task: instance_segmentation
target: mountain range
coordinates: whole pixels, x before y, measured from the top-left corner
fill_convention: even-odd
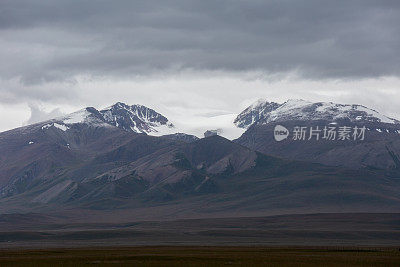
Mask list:
[[[376,111],[360,105],[347,105],[331,103],[312,103],[302,100],[289,100],[282,104],[264,101],[258,101],[239,114],[235,121],[236,125],[247,129],[245,133],[234,142],[255,150],[272,155],[297,160],[301,160],[320,163],[332,166],[339,166],[354,169],[362,169],[366,168],[384,171],[388,173],[398,172],[400,168],[400,121],[381,114]],[[274,138],[274,130],[276,125],[281,125],[293,132],[296,127],[304,127],[309,132],[311,128],[320,130],[322,136],[324,127],[335,128],[337,134],[340,127],[361,128],[365,127],[365,133],[364,140],[354,140],[351,135],[349,140],[322,140],[310,139],[308,134],[304,140],[294,140],[290,138],[278,143]]]
[[[290,100],[282,104],[259,100],[239,114],[231,126],[246,129],[242,136],[235,140],[229,140],[217,134],[211,134],[204,138],[182,133],[164,116],[154,110],[141,105],[130,106],[120,102],[101,110],[89,107],[65,116],[0,133],[0,213],[21,212],[60,212],[64,210],[75,211],[128,210],[132,215],[145,208],[160,208],[154,216],[180,216],[208,214],[219,215],[284,214],[306,212],[350,212],[371,211],[400,212],[400,124],[398,120],[390,118],[364,106],[327,103],[312,103],[301,100]],[[332,127],[366,128],[365,140],[294,140],[292,136],[278,143],[274,138],[274,130],[277,125],[282,125],[292,132],[295,127],[315,128]]]

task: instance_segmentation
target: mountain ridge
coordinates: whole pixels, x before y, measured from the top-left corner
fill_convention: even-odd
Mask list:
[[[119,209],[140,209],[157,206],[171,210],[171,214],[182,212],[183,206],[192,207],[192,213],[222,212],[233,213],[250,209],[261,213],[273,210],[284,213],[307,209],[326,212],[337,211],[345,205],[348,211],[398,211],[400,181],[398,167],[400,136],[392,131],[375,131],[389,124],[373,121],[368,123],[368,138],[366,142],[319,143],[315,140],[303,143],[292,140],[277,143],[273,138],[273,131],[276,121],[265,124],[252,124],[242,137],[234,142],[217,135],[199,139],[183,133],[158,137],[142,132],[138,133],[129,128],[138,125],[137,119],[156,129],[159,124],[168,127],[166,118],[140,106],[134,107],[118,103],[102,111],[90,107],[56,119],[0,133],[0,200],[0,211],[20,210],[39,211],[82,208],[100,211]],[[287,121],[287,128],[304,123],[309,127],[329,121],[304,121]],[[395,128],[396,124],[390,124],[391,128]]]
[[[43,130],[53,127],[66,131],[70,129],[73,124],[87,124],[96,127],[115,127],[130,132],[141,134],[148,134],[158,136],[170,134],[175,134],[176,130],[174,125],[164,116],[152,109],[142,105],[136,104],[131,106],[118,101],[117,103],[107,108],[99,110],[93,107],[87,107],[79,110],[72,113],[57,117],[47,120],[5,131],[7,132],[19,129],[22,133],[26,129],[39,126]]]
[[[260,99],[248,107],[238,115],[234,122],[237,127],[248,129],[252,124],[266,124],[272,122],[279,122],[295,120],[324,120],[334,122],[347,120],[351,122],[372,122],[396,124],[400,124],[400,120],[394,119],[381,114],[375,110],[366,107],[362,105],[354,104],[339,104],[331,102],[312,102],[299,99],[290,99],[281,104]]]

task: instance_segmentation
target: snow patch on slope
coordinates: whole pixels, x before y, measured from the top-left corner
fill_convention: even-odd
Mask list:
[[[50,129],[48,128],[54,127],[59,129],[63,131],[68,131],[66,130],[71,129],[67,126],[62,124],[56,123],[50,123],[45,125],[44,125],[40,128],[43,130]]]
[[[55,127],[63,131],[66,131],[70,128],[65,125],[60,124],[56,123],[54,123],[54,127]]]
[[[62,119],[62,121],[66,124],[70,124],[81,123],[85,122],[87,118],[91,113],[90,113],[85,109],[83,109],[76,112],[70,114]]]

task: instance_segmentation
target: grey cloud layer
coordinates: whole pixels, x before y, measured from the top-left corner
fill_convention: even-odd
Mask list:
[[[400,1],[346,1],[297,0],[263,1],[254,0],[238,1],[222,0],[218,1],[198,0],[153,1],[51,0],[1,0],[0,5],[0,78],[4,81],[18,78],[26,85],[67,80],[77,75],[101,75],[114,77],[140,75],[145,76],[162,73],[173,74],[182,70],[241,72],[256,70],[271,74],[295,71],[303,78],[319,79],[328,78],[358,78],[400,75]]]

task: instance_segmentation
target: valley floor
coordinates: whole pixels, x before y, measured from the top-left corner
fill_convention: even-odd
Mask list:
[[[400,259],[400,250],[392,248],[349,248],[285,247],[215,247],[164,246],[162,247],[98,248],[64,249],[22,250],[0,250],[0,266],[85,266],[89,265],[104,266],[219,266],[315,266],[398,266]]]
[[[136,246],[279,246],[303,246],[369,247],[400,247],[400,213],[328,213],[326,214],[299,214],[259,217],[240,217],[218,218],[188,219],[153,221],[118,220],[115,216],[113,222],[74,221],[68,218],[57,218],[36,214],[4,214],[0,216],[0,249],[23,248],[27,249],[36,248],[62,248],[123,246],[127,247]]]

